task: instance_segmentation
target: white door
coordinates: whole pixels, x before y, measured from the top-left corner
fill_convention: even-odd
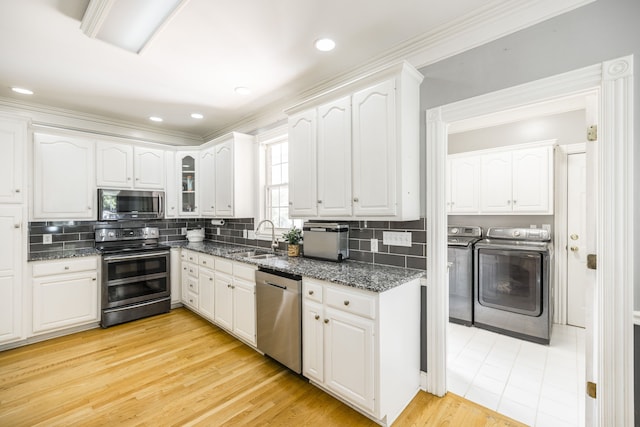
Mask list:
[[[550,213],[552,207],[550,195],[552,192],[552,166],[553,147],[540,147],[538,148],[516,150],[512,152],[512,199],[511,203],[513,212]]]
[[[355,93],[352,98],[353,118],[353,207],[355,216],[395,216],[397,209],[396,181],[398,174],[396,170],[396,126],[395,113],[396,109],[395,80],[389,80],[370,88]]]
[[[481,156],[481,211],[484,213],[489,213],[512,212],[512,165],[510,152],[489,154]]]
[[[0,203],[18,203],[22,201],[22,195],[24,191],[23,178],[27,128],[24,122],[17,121],[6,119],[0,119],[0,148],[2,151],[0,158]]]
[[[448,172],[449,174],[450,198],[449,213],[478,213],[479,209],[480,171],[480,157],[476,156],[469,156],[467,157],[461,157],[451,158],[448,164],[450,168]]]
[[[316,110],[312,109],[289,118],[289,137],[288,141],[289,147],[289,213],[291,217],[315,217],[317,213],[316,158]]]
[[[233,325],[235,333],[250,343],[255,344],[256,340],[256,319],[255,296],[255,283],[235,278],[233,280],[234,291],[233,300]]]
[[[350,216],[352,212],[351,171],[351,97],[346,97],[318,108],[318,145],[317,149],[318,155],[318,214],[325,217]]]
[[[135,147],[134,152],[134,166],[135,178],[134,187],[142,189],[156,189],[160,190],[164,189],[165,178],[164,161],[164,150],[142,147]]]
[[[228,141],[215,147],[215,167],[214,172],[215,194],[215,215],[219,217],[224,217],[228,218],[233,217],[233,205],[234,183],[233,177],[234,173],[233,165],[234,163],[233,155],[233,141]]]
[[[587,283],[587,270],[586,266],[587,242],[586,205],[587,201],[586,182],[587,177],[586,158],[586,153],[568,154],[567,219],[567,284],[568,288],[567,307],[567,323],[574,326],[585,327],[585,295]]]
[[[199,164],[201,173],[200,174],[200,207],[202,215],[215,215],[215,148],[208,148],[200,153],[200,160]]]
[[[103,188],[132,188],[133,184],[133,147],[125,144],[118,144],[107,142],[98,142],[96,146],[96,176],[97,186]]]

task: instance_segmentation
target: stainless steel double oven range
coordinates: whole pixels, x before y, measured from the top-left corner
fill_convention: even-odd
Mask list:
[[[159,228],[141,227],[139,228],[101,228],[95,230],[96,249],[102,254],[101,326],[104,328],[121,323],[157,314],[169,312],[171,303],[170,286],[170,248],[158,244]]]

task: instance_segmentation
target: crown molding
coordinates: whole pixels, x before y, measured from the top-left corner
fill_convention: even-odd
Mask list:
[[[419,36],[406,41],[360,65],[321,82],[283,101],[271,104],[260,111],[208,134],[204,139],[210,139],[233,130],[251,132],[258,128],[269,124],[268,120],[277,121],[287,117],[284,111],[311,98],[318,97],[335,88],[346,84],[366,74],[375,74],[388,66],[405,60],[418,69],[487,43],[588,4],[596,0],[493,0],[485,3],[482,7],[451,22]]]
[[[0,97],[0,110],[10,112],[30,120],[33,125],[68,130],[86,132],[106,136],[123,138],[168,145],[187,146],[200,145],[205,141],[201,136],[174,131],[160,131],[156,129],[125,121],[107,118],[103,116],[97,115],[21,101]]]

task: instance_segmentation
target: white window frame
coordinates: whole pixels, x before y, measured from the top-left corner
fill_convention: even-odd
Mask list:
[[[284,124],[256,135],[256,140],[258,143],[258,196],[257,211],[255,217],[255,227],[263,220],[267,219],[266,212],[266,168],[267,146],[270,144],[282,142],[288,140],[288,126]],[[263,231],[255,236],[257,240],[271,240],[270,226],[263,226]],[[281,228],[277,227],[275,230],[276,241],[283,241],[282,234],[289,230],[286,228]]]

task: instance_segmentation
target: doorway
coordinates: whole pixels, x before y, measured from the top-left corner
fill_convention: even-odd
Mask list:
[[[566,261],[567,269],[566,275],[567,291],[567,325],[585,328],[586,297],[586,286],[588,282],[587,271],[587,247],[586,243],[587,231],[587,171],[586,152],[570,152],[567,156],[567,241]]]
[[[423,388],[433,394],[442,395],[446,392],[447,304],[448,295],[447,278],[445,175],[446,170],[447,126],[453,122],[583,92],[597,91],[602,101],[599,122],[601,137],[597,148],[599,161],[596,182],[599,198],[595,228],[599,240],[588,251],[600,256],[595,273],[596,284],[593,298],[594,317],[597,321],[586,333],[587,348],[593,347],[593,356],[587,349],[586,380],[598,384],[598,399],[587,399],[586,425],[629,425],[633,423],[633,320],[633,280],[634,268],[632,239],[634,226],[633,205],[633,110],[631,101],[633,82],[632,57],[625,57],[494,93],[431,109],[426,112],[426,162],[427,180],[426,193],[427,241],[427,328],[428,370],[423,377]],[[607,382],[597,381],[607,377]]]

